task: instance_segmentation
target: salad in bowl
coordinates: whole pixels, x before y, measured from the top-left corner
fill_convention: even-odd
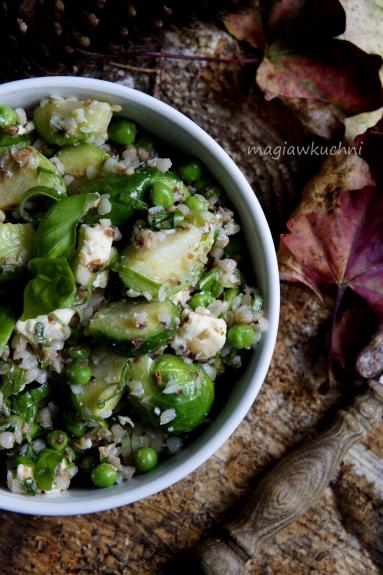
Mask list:
[[[105,488],[153,471],[159,463],[179,452],[210,424],[211,414],[221,406],[229,383],[235,381],[269,326],[263,312],[263,294],[258,290],[252,274],[245,238],[233,209],[219,184],[200,161],[165,146],[105,99],[48,94],[30,109],[0,104],[0,441],[2,478],[13,493],[31,495],[56,492],[79,486]]]

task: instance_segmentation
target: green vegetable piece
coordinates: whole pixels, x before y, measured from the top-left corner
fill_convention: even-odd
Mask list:
[[[19,393],[18,395],[11,398],[11,411],[25,422],[31,424],[36,417],[39,402],[49,395],[49,388],[47,384],[43,384],[36,388]]]
[[[225,290],[224,297],[225,301],[230,305],[232,303],[233,299],[239,295],[240,291],[238,288],[229,288]]]
[[[190,305],[194,311],[197,307],[208,307],[208,305],[214,301],[214,299],[213,295],[206,291],[202,291],[193,295],[190,301]]]
[[[59,430],[55,430],[49,433],[48,432],[47,439],[48,445],[53,449],[57,451],[64,450],[67,446],[68,442],[68,438],[67,434],[63,431]]]
[[[138,450],[135,457],[135,465],[138,470],[142,472],[146,472],[150,471],[156,467],[158,463],[158,456],[155,450],[149,447],[143,447]]]
[[[83,142],[91,143],[99,139],[106,140],[106,134],[112,115],[111,107],[109,103],[95,100],[87,100],[83,101],[64,99],[61,100],[52,98],[44,106],[38,105],[33,112],[33,118],[36,129],[41,138],[50,144],[54,144],[60,146],[74,145]]]
[[[64,257],[69,260],[73,257],[76,241],[76,232],[77,226],[82,217],[88,212],[98,198],[98,194],[88,193],[78,195],[65,198],[58,202],[50,208],[41,221],[34,238],[33,246],[33,250],[35,257],[42,257],[55,258]]]
[[[174,173],[170,172],[165,172],[165,173],[155,170],[153,174],[153,184],[160,184],[170,189],[174,194],[178,194],[183,200],[190,196],[190,192],[181,179],[177,177]]]
[[[146,192],[152,184],[153,173],[147,170],[138,171],[131,175],[123,176],[108,176],[93,180],[87,183],[82,189],[83,192],[90,193],[96,193],[100,195],[107,194],[112,205],[112,210],[107,215],[114,225],[120,226],[124,224],[134,215],[139,211],[145,210],[147,206],[143,199]]]
[[[198,365],[184,363],[179,357],[171,355],[163,355],[157,359],[153,360],[148,356],[143,356],[134,360],[132,364],[131,380],[140,382],[143,389],[143,395],[139,397],[130,393],[128,397],[132,406],[144,419],[157,426],[165,427],[175,433],[183,433],[193,430],[204,421],[208,414],[214,399],[214,385],[203,369]],[[161,416],[155,413],[159,411]]]
[[[148,292],[154,298],[158,298],[161,289],[163,296],[168,296],[179,291],[195,282],[198,278],[203,268],[203,263],[214,242],[213,231],[205,232],[196,226],[190,225],[185,229],[178,229],[162,241],[151,247],[138,248],[133,245],[128,246],[123,252],[115,268],[119,271],[120,278],[127,287],[142,293]]]
[[[37,488],[44,492],[49,491],[53,488],[55,481],[55,473],[57,467],[63,458],[62,452],[52,449],[46,448],[41,451],[34,470],[34,478]]]
[[[194,182],[198,180],[202,177],[203,173],[203,167],[199,161],[193,161],[184,165],[179,168],[178,172],[181,178],[185,183],[189,184]]]
[[[45,197],[50,199],[56,202],[62,199],[64,194],[60,193],[57,193],[55,189],[38,186],[33,188],[32,188],[25,193],[19,207],[20,216],[27,222],[35,222],[37,218],[29,214],[27,210],[27,205],[32,198]]]
[[[32,144],[32,139],[30,134],[20,135],[12,135],[5,132],[0,131],[0,157],[8,153],[13,149],[20,149],[28,147]]]
[[[188,206],[191,211],[200,211],[207,210],[208,206],[208,203],[204,197],[200,195],[196,194],[188,197],[185,201],[186,205]]]
[[[89,333],[98,340],[115,351],[130,357],[154,352],[167,343],[174,334],[178,324],[178,307],[170,301],[152,301],[142,303],[116,302],[104,305],[98,310],[92,318],[89,327]]]
[[[33,226],[29,224],[0,223],[0,284],[13,279],[17,279],[25,268],[27,263],[31,256],[31,250],[34,231]]]
[[[136,146],[138,148],[143,148],[151,152],[154,148],[154,141],[152,137],[148,134],[142,134],[138,140],[137,139]]]
[[[57,309],[62,308],[69,307],[75,302],[76,287],[73,273],[66,259],[64,258],[35,258],[29,262],[28,269],[36,276],[27,283],[24,293],[24,308],[21,320],[34,318],[40,315],[47,314]]]
[[[115,468],[111,464],[105,463],[101,463],[91,471],[91,479],[94,485],[99,488],[105,488],[110,487],[115,484],[117,477],[117,472]]]
[[[109,139],[113,142],[117,144],[124,145],[130,145],[134,143],[136,136],[137,131],[136,127],[134,123],[126,119],[122,118],[117,118],[112,121],[108,131],[109,135]]]
[[[3,375],[3,379],[1,389],[3,395],[3,399],[6,401],[10,396],[19,394],[21,390],[25,383],[25,370],[23,370],[17,365],[13,363],[9,367],[8,371]]]
[[[256,335],[256,330],[252,327],[246,324],[237,324],[230,327],[227,334],[227,339],[230,344],[236,349],[248,349],[252,346],[255,341]]]
[[[0,209],[5,211],[12,210],[19,205],[24,196],[27,191],[34,187],[39,186],[55,189],[58,194],[66,195],[66,190],[65,185],[55,165],[46,158],[33,147],[25,147],[9,154],[10,170],[5,173],[0,181]]]
[[[211,293],[214,297],[216,299],[222,294],[224,286],[220,281],[216,281],[211,288]]]
[[[88,384],[92,377],[92,371],[90,366],[82,361],[75,361],[67,367],[66,374],[68,379],[70,383],[78,385],[83,385]]]
[[[148,218],[148,222],[151,227],[156,230],[173,229],[179,227],[181,227],[184,221],[184,215],[180,210],[176,210],[172,212],[168,212],[163,208],[153,213],[149,213]]]
[[[174,203],[174,194],[171,188],[167,186],[161,182],[156,182],[153,187],[151,195],[151,199],[153,206],[162,206],[165,208],[170,208]]]
[[[63,148],[57,155],[57,156],[64,166],[66,175],[68,174],[76,178],[80,178],[86,176],[97,177],[100,173],[104,162],[110,157],[108,153],[100,147],[85,143],[74,146]]]
[[[77,416],[70,414],[65,414],[64,417],[66,429],[75,437],[82,437],[86,433],[87,427],[84,421]]]
[[[91,353],[90,347],[86,346],[74,346],[70,351],[70,357],[75,360],[84,360],[88,359]]]
[[[129,380],[129,376],[130,372],[129,363],[126,358],[112,354],[109,354],[96,365],[93,366],[93,377],[91,381],[76,390],[76,394],[72,393],[72,403],[81,416],[89,420],[100,419],[105,419],[110,417],[112,410],[116,407],[122,396],[123,391]]]
[[[95,467],[96,466],[98,462],[98,458],[94,455],[85,455],[81,460],[79,464],[80,469],[84,471],[89,471]]]
[[[212,268],[212,269],[205,273],[202,277],[199,283],[199,286],[200,290],[205,291],[210,291],[216,282],[219,276],[219,272],[218,272],[217,268]]]
[[[13,312],[6,307],[0,306],[0,356],[1,356],[8,341],[13,331],[16,322],[16,318]]]
[[[10,107],[6,105],[2,104],[0,104],[0,128],[3,129],[7,128],[11,126],[16,125],[18,120],[16,112]]]

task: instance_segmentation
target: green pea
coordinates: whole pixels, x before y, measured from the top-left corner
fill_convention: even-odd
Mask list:
[[[203,168],[200,162],[196,161],[192,161],[179,168],[179,174],[182,180],[187,184],[192,183],[198,180],[202,177],[203,173]]]
[[[75,437],[81,437],[86,433],[87,427],[85,423],[81,420],[75,417],[69,415],[65,417],[65,421],[66,429]]]
[[[97,465],[98,461],[97,457],[94,455],[85,455],[81,460],[79,464],[80,469],[84,470],[85,471],[89,471],[95,467]]]
[[[216,268],[212,268],[211,270],[203,275],[199,283],[199,287],[201,291],[208,291],[212,288],[218,277],[218,271]]]
[[[91,379],[92,375],[92,371],[89,365],[83,362],[77,361],[72,362],[67,368],[66,373],[68,379],[71,383],[79,385],[84,385],[88,383]]]
[[[210,293],[206,291],[202,291],[193,295],[190,301],[190,305],[194,311],[197,307],[206,307],[211,303],[214,301],[214,297]]]
[[[101,488],[106,488],[112,486],[116,482],[117,476],[117,472],[115,468],[111,465],[107,463],[101,463],[92,470],[91,475],[91,479],[95,486]]]
[[[145,134],[146,135],[142,135],[136,143],[136,147],[138,148],[142,148],[146,149],[150,151],[154,149],[154,144],[153,140],[150,136]]]
[[[158,456],[156,452],[153,448],[147,447],[143,447],[138,450],[135,457],[135,464],[137,469],[142,472],[147,472],[153,469],[157,466],[158,460]]]
[[[151,194],[151,198],[153,206],[162,206],[165,208],[170,208],[174,203],[174,194],[172,190],[167,186],[160,182],[154,184]]]
[[[10,126],[17,124],[17,115],[15,111],[10,107],[6,105],[0,105],[0,128],[4,129]]]
[[[68,443],[68,438],[67,434],[63,431],[59,430],[54,430],[47,435],[47,441],[50,447],[56,450],[62,450],[66,448]]]
[[[197,180],[194,184],[195,188],[196,188],[197,192],[202,193],[210,184],[211,186],[211,179],[210,181],[207,177],[203,176],[203,177]]]
[[[232,346],[237,349],[249,349],[255,341],[256,333],[254,328],[246,324],[237,324],[229,328],[227,335],[227,339]]]
[[[126,119],[120,118],[114,120],[111,124],[108,131],[110,140],[117,144],[126,145],[130,145],[134,143],[136,136],[136,127],[134,123]]]
[[[89,357],[91,352],[88,346],[77,346],[73,347],[70,351],[70,357],[75,360],[85,360]]]
[[[197,194],[195,195],[189,196],[185,201],[186,205],[188,206],[191,211],[202,211],[207,209],[208,205],[208,203],[203,196]]]

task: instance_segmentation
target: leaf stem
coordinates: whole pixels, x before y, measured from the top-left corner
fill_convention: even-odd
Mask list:
[[[83,50],[84,49],[77,48],[77,52],[87,57],[93,58],[98,60],[111,61],[122,58],[123,59],[134,59],[147,58],[170,59],[186,61],[207,62],[229,64],[235,65],[258,64],[261,58],[260,57],[254,58],[227,58],[216,56],[208,56],[179,53],[145,50],[138,50],[122,52],[118,52],[113,54],[105,54]]]
[[[342,284],[338,289],[330,321],[330,335],[328,349],[328,355],[327,359],[328,367],[329,380],[332,381],[332,374],[333,362],[332,358],[333,352],[333,342],[335,326],[340,306],[344,295],[347,288],[348,287]]]

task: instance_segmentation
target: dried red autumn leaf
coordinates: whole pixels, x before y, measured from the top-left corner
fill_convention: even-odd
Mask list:
[[[268,99],[280,96],[287,98],[299,98],[327,102],[348,115],[356,114],[369,110],[373,110],[381,106],[383,102],[383,93],[379,76],[379,70],[381,66],[381,58],[369,55],[347,41],[334,40],[327,45],[323,45],[317,50],[307,50],[301,53],[293,52],[281,45],[274,45],[269,48],[266,55],[257,71],[256,80]]]
[[[290,219],[287,225],[288,233],[281,236],[281,243],[287,250],[291,261],[295,262],[293,281],[300,280],[320,295],[320,286],[335,284],[338,288],[338,304],[347,288],[351,289],[365,300],[383,316],[383,194],[371,185],[361,190],[342,192],[339,197],[339,205],[331,212],[321,212],[299,215]]]
[[[253,32],[258,39],[260,30],[264,29],[264,34],[267,39],[264,58],[257,71],[256,80],[268,100],[279,96],[287,106],[291,106],[306,128],[323,137],[328,138],[334,137],[342,127],[342,114],[353,115],[376,109],[383,105],[383,90],[379,76],[382,58],[365,52],[350,42],[333,39],[346,30],[346,14],[339,0],[274,0],[263,12],[263,29],[259,21],[259,10],[254,7],[248,10],[245,17],[241,11],[227,16],[224,23],[232,22],[236,25],[227,25],[228,30],[238,39],[259,47],[258,40],[254,43]],[[251,26],[252,19],[257,22],[252,31]]]
[[[264,48],[265,44],[265,38],[262,15],[257,2],[254,6],[241,9],[239,12],[226,15],[223,20],[226,27],[230,34],[239,40],[248,42],[253,48]]]

